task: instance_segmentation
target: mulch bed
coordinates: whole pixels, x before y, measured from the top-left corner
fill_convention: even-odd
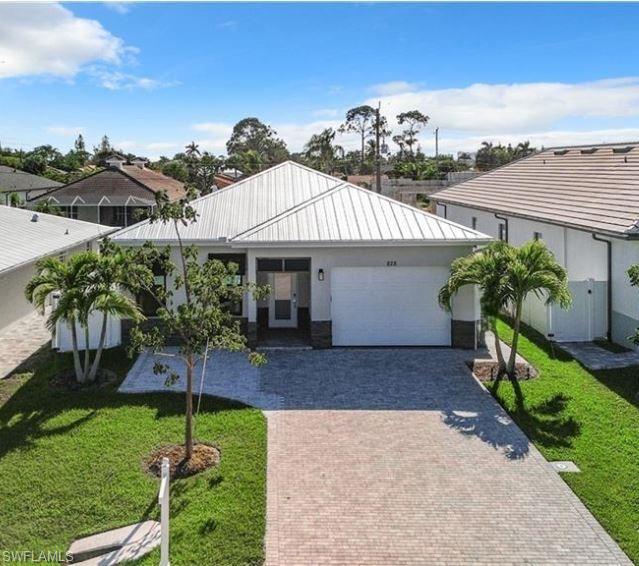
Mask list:
[[[163,446],[152,453],[145,463],[145,468],[148,472],[157,477],[161,477],[161,472],[162,460],[165,456],[169,459],[170,475],[171,479],[188,477],[204,471],[219,464],[221,456],[220,450],[215,446],[208,443],[198,442],[194,444],[192,456],[190,460],[185,460],[185,446],[175,444]]]
[[[99,369],[97,373],[95,381],[83,383],[78,382],[74,371],[68,371],[53,376],[49,381],[49,386],[55,389],[70,391],[83,391],[107,388],[117,385],[120,379],[116,373],[105,369]]]
[[[488,382],[496,379],[498,366],[497,362],[480,360],[467,363],[474,375],[482,382]],[[517,380],[526,380],[534,378],[538,375],[534,367],[527,364],[518,363],[515,367],[515,371]]]

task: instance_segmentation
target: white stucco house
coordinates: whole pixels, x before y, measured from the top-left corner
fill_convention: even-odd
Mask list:
[[[475,230],[422,211],[293,162],[286,162],[192,202],[199,216],[196,222],[180,229],[183,240],[198,247],[202,261],[212,257],[238,263],[243,280],[271,284],[272,292],[268,300],[258,302],[247,296],[235,312],[245,325],[250,341],[258,344],[275,336],[282,340],[302,340],[317,348],[336,346],[389,346],[402,345],[475,347],[479,339],[479,308],[474,288],[465,288],[455,300],[452,316],[438,307],[437,294],[448,275],[452,260],[489,241],[489,237]],[[115,233],[113,240],[121,245],[136,246],[150,240],[163,245],[176,245],[174,226],[144,221]]]
[[[445,189],[432,196],[439,216],[517,245],[535,238],[541,238],[568,272],[573,301],[572,309],[565,311],[557,307],[548,307],[536,299],[529,300],[525,306],[524,321],[548,337],[558,341],[590,341],[601,336],[630,347],[627,339],[639,325],[639,290],[631,287],[625,271],[639,260],[639,143],[569,147],[548,149]]]
[[[39,259],[50,256],[67,257],[79,251],[97,248],[97,240],[116,230],[114,228],[42,213],[36,213],[29,210],[0,205],[0,331],[34,312],[33,306],[25,299],[24,290],[27,283],[35,273],[35,265]]]

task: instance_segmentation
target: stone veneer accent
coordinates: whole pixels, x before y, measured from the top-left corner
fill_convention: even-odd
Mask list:
[[[451,320],[451,344],[453,348],[472,349],[484,345],[483,334],[481,331],[481,321],[467,321]]]
[[[324,349],[331,348],[332,344],[332,321],[311,321],[310,326],[311,345],[315,349]]]

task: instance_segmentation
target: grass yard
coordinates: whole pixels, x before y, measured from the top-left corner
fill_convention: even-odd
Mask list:
[[[573,460],[581,470],[581,474],[562,474],[563,478],[635,563],[639,563],[639,407],[639,367],[616,370],[590,372],[532,330],[526,329],[520,340],[520,353],[541,372],[538,378],[521,383],[519,396],[509,382],[501,382],[493,393],[548,460]],[[512,334],[510,327],[501,321],[499,329],[506,341],[510,341]]]
[[[182,441],[184,396],[174,394],[122,395],[112,389],[89,392],[71,392],[51,388],[48,383],[50,377],[69,364],[69,358],[42,352],[35,370],[0,382],[0,550],[65,551],[74,538],[149,518],[158,519],[157,493],[160,481],[143,471],[142,461],[153,449],[162,444]],[[196,439],[215,443],[222,450],[220,467],[171,484],[171,564],[232,565],[258,564],[262,562],[265,512],[266,422],[260,411],[220,400],[204,398],[195,433]],[[107,352],[104,366],[123,376],[131,364],[121,349]],[[160,554],[157,550],[139,563],[158,564]]]

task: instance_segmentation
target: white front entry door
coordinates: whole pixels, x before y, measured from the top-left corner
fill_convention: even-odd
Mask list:
[[[449,270],[443,267],[422,268],[418,267],[339,267],[331,270],[331,311],[333,344],[337,346],[449,346],[451,342],[451,327],[450,316],[438,304],[438,291],[447,279]]]
[[[269,276],[269,283],[271,287],[271,293],[269,297],[269,328],[293,328],[297,327],[297,273],[271,273]]]

